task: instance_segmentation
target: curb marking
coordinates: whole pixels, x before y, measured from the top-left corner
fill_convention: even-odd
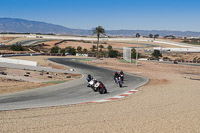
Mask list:
[[[119,99],[122,98],[123,98],[132,94],[138,91],[139,90],[130,90],[130,91],[123,93],[117,96],[112,97],[107,99],[99,100],[86,102],[80,103],[82,104],[93,103],[106,102]]]

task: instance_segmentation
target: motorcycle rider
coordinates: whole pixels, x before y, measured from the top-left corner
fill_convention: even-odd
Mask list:
[[[123,83],[124,78],[124,74],[122,70],[121,70],[119,74],[120,78],[121,77]]]
[[[94,78],[89,74],[87,78],[85,79],[89,82]]]
[[[94,79],[94,84],[98,83],[97,82],[97,79]]]
[[[115,83],[117,83],[117,80],[119,77],[118,71],[117,73],[116,71],[114,77]]]
[[[93,77],[89,74],[86,79],[88,83],[87,87],[91,87],[90,86],[89,82],[94,79],[93,78]]]
[[[123,75],[124,75],[123,71],[121,69],[120,74]]]

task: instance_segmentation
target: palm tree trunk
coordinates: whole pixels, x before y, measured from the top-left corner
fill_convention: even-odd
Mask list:
[[[99,45],[99,39],[100,35],[98,33],[97,36],[97,40],[98,38],[97,43],[97,50],[96,59],[100,58],[99,57],[98,49]]]

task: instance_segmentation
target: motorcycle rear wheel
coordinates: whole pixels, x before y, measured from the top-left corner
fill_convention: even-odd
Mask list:
[[[122,84],[120,82],[119,85],[120,89],[122,86]]]
[[[100,88],[99,91],[100,95],[101,94],[107,93],[107,91],[104,87],[104,89]]]

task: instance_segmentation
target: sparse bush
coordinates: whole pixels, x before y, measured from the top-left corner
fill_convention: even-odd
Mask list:
[[[112,46],[110,45],[107,47],[108,51],[112,50]]]
[[[134,47],[131,51],[131,58],[136,59],[136,49]],[[138,52],[138,58],[141,58],[142,55],[140,55],[142,54]]]
[[[116,50],[109,50],[108,56],[112,58],[117,58],[118,54],[118,51]]]
[[[82,48],[83,47],[79,46],[77,48],[78,53],[81,53],[82,52]]]
[[[61,49],[60,52],[61,54],[65,55],[66,52],[65,49]]]
[[[169,60],[171,59],[167,57],[163,57],[163,60]]]
[[[98,47],[100,48],[100,52],[102,52],[102,50],[104,47],[105,46],[101,45]]]
[[[85,54],[88,52],[86,48],[84,48],[83,51],[84,55]]]
[[[60,47],[56,46],[51,48],[51,52],[49,53],[58,53],[59,48]]]
[[[94,52],[95,52],[96,48],[96,45],[92,45],[91,51]]]
[[[15,44],[17,45],[13,45],[11,46],[11,50],[16,51],[24,51],[24,49],[21,44]]]
[[[154,52],[152,54],[153,57],[157,58],[162,57],[162,53],[161,55],[160,50],[154,50]]]
[[[74,47],[68,46],[70,47],[66,47],[66,52],[72,54],[72,55],[76,55],[76,49]]]

